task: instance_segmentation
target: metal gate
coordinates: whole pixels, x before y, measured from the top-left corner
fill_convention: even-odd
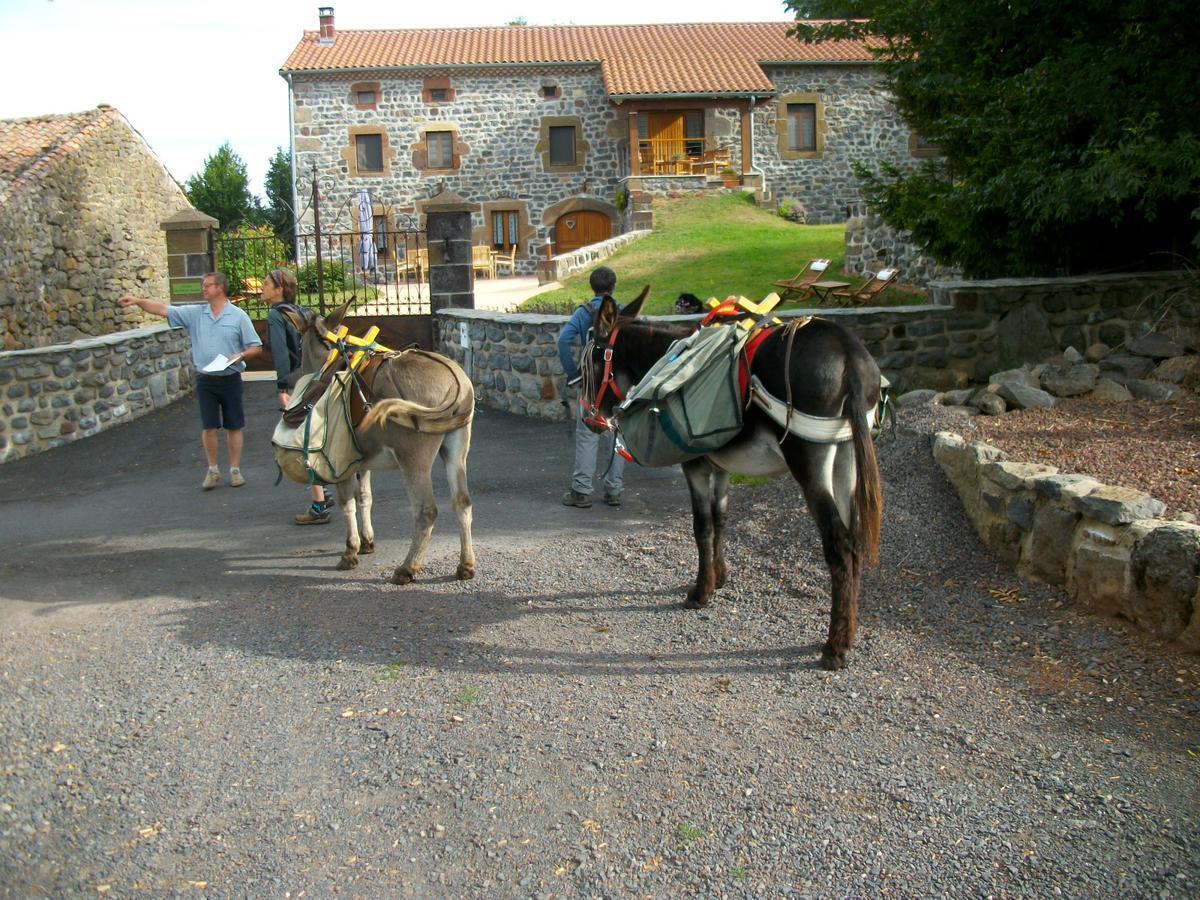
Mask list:
[[[299,223],[311,208],[311,221],[304,221],[296,232],[279,235],[266,226],[243,226],[215,238],[216,268],[228,277],[231,298],[249,314],[266,346],[267,303],[261,297],[262,279],[274,268],[288,268],[296,277],[298,285],[296,302],[325,315],[352,298],[356,299],[345,320],[352,333],[362,333],[372,324],[380,326],[380,342],[396,348],[413,345],[433,349],[432,321],[429,296],[429,267],[426,237],[413,216],[394,212],[386,205],[360,195],[339,206],[322,210],[318,179],[313,169],[310,205],[292,220]],[[250,367],[270,370],[275,366],[267,352]]]

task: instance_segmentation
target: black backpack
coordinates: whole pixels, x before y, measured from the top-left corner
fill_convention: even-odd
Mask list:
[[[285,338],[289,362],[289,372],[295,372],[300,368],[302,340],[290,317],[285,313],[291,313],[304,320],[308,320],[311,314],[307,309],[296,304],[284,302],[280,302],[274,306],[282,315],[285,327]],[[277,353],[276,348],[271,347],[272,357]]]

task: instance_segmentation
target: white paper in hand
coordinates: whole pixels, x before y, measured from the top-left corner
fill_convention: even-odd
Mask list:
[[[218,354],[210,363],[203,367],[201,371],[207,373],[216,373],[221,372],[230,366],[230,359],[222,354]]]

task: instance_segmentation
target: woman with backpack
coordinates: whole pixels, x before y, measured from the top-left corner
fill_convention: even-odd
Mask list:
[[[276,384],[281,410],[288,406],[299,372],[301,360],[301,337],[283,312],[284,307],[295,307],[297,284],[295,277],[286,269],[278,268],[271,270],[263,280],[261,295],[269,307],[267,319],[268,340],[276,371]],[[322,485],[314,484],[310,487],[312,502],[308,509],[294,517],[295,524],[301,525],[329,523],[334,502]]]

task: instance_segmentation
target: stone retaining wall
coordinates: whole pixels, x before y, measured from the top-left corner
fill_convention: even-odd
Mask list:
[[[846,220],[844,269],[863,278],[884,268],[895,267],[901,270],[900,280],[908,284],[925,285],[934,280],[959,278],[961,273],[936,261],[913,242],[907,233],[901,233],[886,224],[876,213],[859,211]]]
[[[593,267],[604,260],[623,247],[651,233],[648,229],[627,232],[614,237],[547,260],[540,260],[537,264],[537,275],[539,285],[562,280],[576,272]]]
[[[89,436],[173,402],[192,390],[190,346],[185,330],[156,325],[49,347],[0,353],[0,463],[21,458]]]
[[[1159,519],[1165,505],[1148,495],[1126,488],[1103,485],[1083,475],[1059,475],[1053,466],[1007,461],[1002,451],[985,444],[965,441],[960,435],[944,432],[934,437],[933,453],[962,500],[965,509],[984,544],[1023,576],[1063,587],[1070,596],[1096,613],[1123,617],[1161,638],[1176,640],[1188,650],[1200,651],[1200,528],[1195,523]]]

